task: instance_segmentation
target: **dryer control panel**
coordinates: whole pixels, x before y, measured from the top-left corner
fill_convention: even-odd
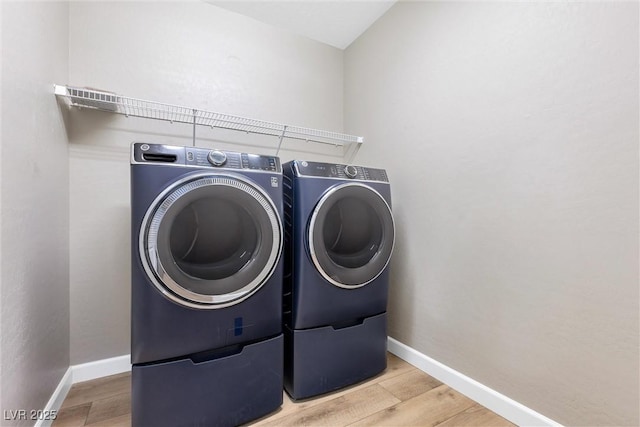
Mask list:
[[[385,170],[360,166],[339,164],[302,161],[295,161],[298,176],[303,176],[342,179],[348,179],[372,181],[388,182],[387,174]]]
[[[132,146],[132,163],[140,163],[188,166],[199,167],[207,167],[219,169],[239,169],[282,173],[279,157],[254,154],[193,147],[185,147],[157,144],[135,143]]]

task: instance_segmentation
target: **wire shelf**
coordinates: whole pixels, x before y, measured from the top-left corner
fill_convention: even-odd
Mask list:
[[[90,108],[127,116],[190,124],[194,125],[193,132],[195,144],[195,125],[227,129],[251,133],[279,137],[278,152],[281,146],[283,138],[326,144],[343,147],[345,155],[349,162],[354,158],[363,141],[362,137],[322,130],[287,125],[215,112],[122,96],[111,92],[60,85],[54,85],[55,96],[65,98],[70,106],[81,108]]]

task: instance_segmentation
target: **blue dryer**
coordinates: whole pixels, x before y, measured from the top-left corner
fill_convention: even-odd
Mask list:
[[[284,163],[285,247],[285,273],[283,301],[285,344],[285,389],[293,399],[301,399],[335,390],[378,374],[386,368],[386,313],[389,278],[389,263],[394,246],[395,230],[391,206],[390,186],[385,170],[357,166],[300,161]]]
[[[282,174],[279,159],[275,157],[186,147],[136,143],[132,145],[131,170],[132,238],[131,329],[132,391],[132,425],[138,426],[237,425],[261,417],[282,405],[283,359],[282,310]]]

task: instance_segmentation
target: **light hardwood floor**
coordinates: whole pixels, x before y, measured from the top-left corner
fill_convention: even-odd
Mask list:
[[[436,426],[444,427],[459,426],[514,426],[511,423],[393,355],[388,354],[388,368],[381,374],[367,381],[345,389],[313,399],[295,403],[285,394],[282,407],[276,412],[254,422],[252,426]],[[63,404],[53,427],[89,426],[131,426],[131,409],[130,372],[116,375],[73,385]]]

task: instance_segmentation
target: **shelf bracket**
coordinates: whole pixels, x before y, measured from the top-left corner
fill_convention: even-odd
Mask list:
[[[193,109],[192,111],[193,115],[193,123],[192,142],[192,146],[195,147],[196,145],[196,127],[197,109]]]
[[[282,132],[279,137],[279,141],[278,146],[276,151],[275,156],[278,156],[279,152],[280,151],[284,136],[285,136],[287,128],[287,125],[284,125]]]
[[[351,164],[355,158],[360,148],[363,143],[363,137],[357,137],[356,141],[349,144],[343,146],[343,155],[347,162],[347,163]]]

